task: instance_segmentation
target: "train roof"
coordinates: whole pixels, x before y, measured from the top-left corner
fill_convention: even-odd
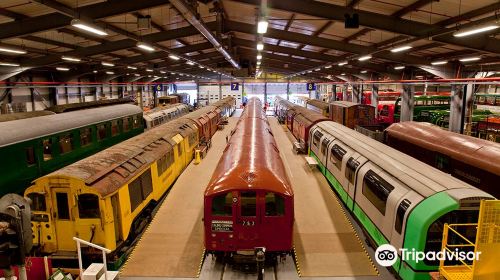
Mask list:
[[[286,196],[293,196],[293,191],[269,125],[266,119],[262,119],[258,117],[249,117],[240,119],[217,166],[209,183],[205,191],[205,196],[209,196],[216,195],[223,192],[239,190],[268,190]],[[249,110],[252,106],[249,101],[245,110]],[[256,107],[261,107],[258,103]]]
[[[319,100],[313,99],[311,99],[307,101],[308,106],[309,104],[321,109],[328,109],[329,107],[329,103]]]
[[[42,116],[50,115],[54,115],[55,113],[51,111],[43,110],[42,111],[38,111],[22,112],[6,114],[0,114],[0,122],[12,121],[15,120],[24,119]]]
[[[494,174],[500,174],[500,144],[482,139],[477,138],[448,131],[440,128],[429,123],[415,122],[402,122],[393,124],[386,129],[386,133],[393,137],[397,138],[439,153],[448,155],[453,158],[459,160],[468,164],[490,172]]]
[[[188,106],[184,104],[180,103],[175,103],[177,104],[168,104],[164,106],[157,107],[149,111],[145,112],[144,113],[144,118],[152,120],[153,119],[160,116],[164,116],[169,113],[172,112],[179,110],[186,109],[187,111],[188,107]]]
[[[315,123],[319,121],[328,119],[328,118],[319,113],[313,111],[304,107],[298,106],[294,108],[294,109],[297,115],[295,118],[299,118],[305,120],[307,120],[309,122]]]
[[[97,107],[114,105],[121,104],[133,103],[133,100],[130,98],[119,98],[117,99],[106,99],[94,101],[74,103],[67,104],[57,105],[47,108],[47,110],[57,113],[61,113],[73,111],[78,110],[93,108]]]
[[[61,176],[74,178],[81,181],[98,192],[103,197],[113,193],[129,181],[152,163],[162,156],[176,144],[180,139],[175,136],[180,135],[185,136],[197,130],[196,126],[192,120],[181,118],[183,119],[177,119],[151,129],[141,134],[131,138],[86,158],[62,168],[43,177],[56,177]]]
[[[336,101],[329,103],[333,106],[344,107],[363,106],[371,106],[369,105],[363,104],[347,101]]]
[[[0,134],[0,147],[34,139],[73,129],[132,115],[137,114],[141,114],[142,110],[137,106],[129,104],[121,104],[117,105],[75,111],[59,114],[36,117],[36,118],[21,119],[13,121],[0,123],[0,131],[5,132]]]
[[[335,122],[327,121],[318,123],[317,126],[327,131],[335,137],[340,139],[343,143],[359,153],[381,168],[385,170],[393,176],[416,192],[424,197],[428,197],[439,192],[455,189],[468,189],[476,191],[478,196],[491,197],[488,194],[474,187],[420,161],[397,150],[353,130]]]
[[[229,102],[234,103],[236,100],[236,98],[229,96],[231,97],[226,97],[218,101],[211,104],[210,105],[220,108],[221,107],[226,107],[230,105]]]

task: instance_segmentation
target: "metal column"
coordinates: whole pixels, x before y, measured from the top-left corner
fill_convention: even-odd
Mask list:
[[[264,107],[267,102],[267,82],[265,78],[264,87]]]
[[[222,79],[221,77],[223,76],[219,75],[219,100],[223,99],[222,98]]]
[[[378,98],[379,88],[378,84],[372,84],[371,104],[371,105],[375,107],[375,115],[377,115],[378,105]]]
[[[289,100],[290,94],[290,81],[288,78],[287,83],[287,100]]]
[[[414,86],[412,85],[404,84],[403,87],[403,94],[401,102],[401,109],[400,120],[401,122],[406,121],[412,121],[413,119],[414,105]]]
[[[200,97],[200,88],[199,81],[200,80],[196,81],[196,86],[197,90],[196,97],[196,107],[199,107],[200,105],[199,101]]]
[[[348,84],[344,84],[342,94],[342,99],[343,101],[347,101],[348,91]]]
[[[465,113],[465,107],[464,107],[466,100],[466,93],[463,85],[452,85],[451,90],[450,116],[449,121],[449,131],[459,133],[463,133],[463,128]]]
[[[35,97],[34,93],[35,95],[34,88],[32,82],[33,82],[33,78],[30,74],[29,78],[30,84],[30,92],[32,107],[32,111],[35,111],[36,110],[35,101]]]
[[[337,101],[337,97],[336,93],[337,87],[334,83],[332,86],[332,97],[330,98],[330,102],[333,101]]]
[[[360,96],[359,91],[360,93],[360,85],[353,85],[352,88],[352,102],[357,103],[361,103]]]

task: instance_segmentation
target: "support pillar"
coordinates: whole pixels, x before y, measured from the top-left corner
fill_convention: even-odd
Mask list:
[[[34,88],[32,82],[33,82],[33,78],[30,74],[29,78],[30,84],[30,89],[29,87],[31,100],[32,107],[32,111],[34,111],[36,110],[35,101],[35,95]]]
[[[69,104],[69,97],[67,84],[64,84],[64,91],[66,99],[66,104]]]
[[[360,97],[360,85],[353,85],[352,88],[353,92],[352,93],[352,102],[356,103],[360,103],[361,102]]]
[[[289,100],[290,96],[290,81],[288,78],[287,83],[287,100]]]
[[[219,100],[223,99],[222,98],[222,77],[223,76],[219,75]]]
[[[463,85],[452,85],[451,88],[450,116],[449,119],[449,131],[459,133],[463,133],[463,129],[466,107],[465,109],[466,99],[466,92]]]
[[[267,102],[267,82],[265,78],[264,87],[264,107]]]
[[[200,80],[196,81],[196,87],[197,91],[196,96],[196,107],[199,107],[200,103],[199,104],[200,94],[200,88],[199,81]]]
[[[342,99],[343,101],[347,101],[348,93],[348,84],[344,84],[342,92]]]
[[[330,102],[335,101],[337,101],[337,96],[336,94],[337,88],[336,84],[332,84],[332,95],[330,99]]]
[[[371,105],[375,107],[375,115],[379,114],[378,113],[377,111],[378,109],[378,101],[379,85],[377,84],[372,84],[371,104]]]
[[[401,107],[400,120],[398,120],[402,122],[405,121],[412,121],[413,119],[414,105],[414,85],[404,84],[403,87],[403,95],[401,101]]]
[[[82,99],[82,93],[80,81],[81,82],[80,78],[79,77],[77,81],[78,81],[77,89],[79,97],[79,102],[81,103],[85,101],[83,97]]]

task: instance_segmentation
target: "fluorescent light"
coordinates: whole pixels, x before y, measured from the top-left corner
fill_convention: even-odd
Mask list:
[[[312,73],[312,70],[308,70],[310,71],[307,71],[307,73]]]
[[[443,60],[444,61],[436,61],[430,63],[433,65],[442,65],[447,64],[447,61]]]
[[[71,69],[64,67],[57,67],[56,70],[61,71],[68,71]]]
[[[268,26],[268,22],[265,20],[260,20],[258,23],[257,33],[262,34],[266,33],[267,31]]]
[[[111,67],[115,66],[113,63],[105,62],[100,63],[104,66],[108,66]]]
[[[332,67],[332,65],[328,65],[323,68],[328,69]]]
[[[0,62],[0,66],[4,66],[19,67],[20,65],[21,64],[14,63],[4,62]]]
[[[152,52],[156,50],[152,47],[144,43],[140,42],[138,42],[137,45],[137,47],[147,51]]]
[[[313,70],[315,71],[320,71],[321,69],[320,68],[316,68],[316,69]]]
[[[191,61],[187,61],[186,64],[191,65],[195,65],[195,63]]]
[[[347,75],[345,73],[341,73],[342,77],[343,76]]]
[[[131,66],[127,66],[128,69],[137,70],[137,67]]]
[[[257,50],[261,51],[265,48],[264,47],[263,43],[258,43],[256,47],[257,49]]]
[[[469,57],[460,59],[458,60],[462,62],[467,62],[480,60],[480,57]]]
[[[66,56],[62,56],[62,59],[68,61],[76,62],[80,62],[81,60],[81,59],[73,57]]]
[[[357,59],[360,61],[365,61],[370,59],[373,57],[370,55],[367,55],[363,56]]]
[[[105,32],[105,31],[97,27],[87,23],[85,23],[78,19],[75,19],[71,21],[71,25],[74,27],[93,33],[101,36],[105,36],[109,34]]]
[[[163,71],[160,71],[160,73],[165,74],[167,72]]]
[[[348,64],[348,63],[349,62],[346,61],[338,63],[338,66],[342,66]]]
[[[393,68],[396,70],[401,70],[405,68],[405,66],[397,66]]]
[[[153,70],[151,69],[146,69],[147,72],[153,72]]]
[[[107,73],[105,74],[111,75],[115,74],[115,73],[111,71],[108,71],[104,73]]]
[[[453,35],[453,36],[458,37],[463,37],[475,34],[492,30],[499,28],[500,26],[496,24],[491,24],[483,26],[462,30],[456,31]]]
[[[402,46],[391,49],[391,52],[395,53],[398,52],[404,51],[412,48],[412,46],[406,45],[404,46]]]
[[[202,69],[204,68],[204,66],[200,65],[199,64],[199,68]]]
[[[174,60],[179,60],[180,58],[178,56],[174,55],[169,55],[169,59],[170,58]]]
[[[258,54],[256,58],[258,59],[256,60],[261,60],[262,59],[262,55],[260,54]]]
[[[138,73],[134,74],[134,76],[139,77],[140,77],[140,74],[136,74]]]
[[[26,54],[27,52],[23,50],[20,50],[3,47],[0,47],[0,51],[3,52],[19,54]]]
[[[362,70],[364,71],[359,72],[363,74],[367,73],[367,70]]]

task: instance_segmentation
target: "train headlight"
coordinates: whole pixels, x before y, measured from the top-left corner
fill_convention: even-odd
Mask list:
[[[230,233],[229,238],[233,238],[233,234],[231,234]]]
[[[210,235],[215,238],[217,236],[215,235],[217,234],[213,233]]]

